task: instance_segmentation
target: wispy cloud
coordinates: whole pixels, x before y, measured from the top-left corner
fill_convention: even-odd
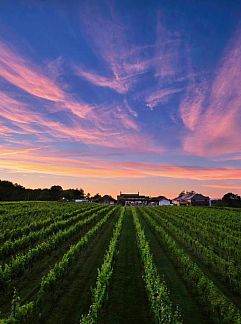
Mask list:
[[[15,148],[13,149],[4,147],[0,147],[0,156],[5,156],[7,157],[13,155],[26,154],[34,152],[40,150],[40,148]]]
[[[183,90],[181,88],[177,88],[173,87],[175,88],[163,88],[158,90],[151,93],[147,96],[146,101],[147,107],[151,109],[151,110],[158,105],[158,104],[167,102],[171,95],[178,93]]]
[[[80,67],[76,70],[79,75],[95,85],[102,87],[108,87],[113,89],[122,94],[131,90],[138,80],[140,75],[148,71],[153,65],[156,59],[155,57],[150,57],[149,55],[153,50],[151,44],[142,44],[144,45],[135,44],[134,40],[130,41],[131,36],[128,33],[128,26],[123,21],[115,9],[113,4],[108,3],[103,10],[103,6],[97,2],[95,4],[87,2],[85,6],[83,1],[81,8],[81,23],[90,43],[95,53],[104,61],[107,68],[108,77],[87,70],[82,67]],[[91,19],[94,14],[95,20]]]
[[[9,150],[2,153],[7,155],[1,157],[0,168],[17,172],[50,174],[72,176],[86,176],[98,178],[110,178],[119,177],[123,178],[135,177],[139,178],[152,176],[153,177],[165,177],[177,179],[202,180],[241,180],[241,168],[231,168],[191,166],[183,166],[179,165],[141,162],[131,161],[127,162],[121,161],[112,161],[92,159],[65,157],[62,151],[61,155],[53,156],[44,154],[44,151],[39,149],[33,150],[31,147],[30,149],[20,150]]]
[[[201,85],[198,85],[194,82],[190,82],[186,90],[186,93],[180,104],[180,112],[181,118],[185,126],[190,130],[194,130],[197,125],[202,117],[202,115],[204,108],[204,103],[206,92],[206,87]]]
[[[153,146],[152,140],[148,135],[140,134],[139,127],[134,118],[135,112],[129,107],[127,102],[123,102],[123,104],[118,106],[111,106],[99,107],[98,111],[93,110],[89,116],[90,120],[83,124],[81,119],[73,119],[71,125],[69,126],[59,119],[61,116],[61,111],[55,120],[51,119],[41,110],[32,110],[30,106],[12,97],[8,94],[0,90],[0,117],[3,118],[1,125],[2,134],[2,138],[5,137],[9,143],[16,142],[11,140],[17,135],[24,135],[26,142],[32,143],[32,137],[29,138],[25,136],[35,136],[35,143],[49,143],[73,142],[109,148],[128,149],[132,149],[133,152],[161,152],[162,148]],[[75,109],[75,105],[70,108]]]
[[[31,66],[29,62],[17,53],[3,42],[1,40],[0,45],[0,50],[1,54],[0,59],[0,76],[9,82],[29,93],[33,95],[47,100],[60,102],[64,100],[64,94],[59,87],[49,80],[49,78],[42,73],[40,69],[35,66]]]
[[[74,99],[63,91],[60,86],[48,77],[47,73],[43,73],[44,68],[42,66],[42,69],[34,64],[28,59],[19,54],[16,50],[9,47],[1,39],[0,44],[0,50],[1,54],[0,59],[0,77],[31,95],[46,100],[57,103],[74,114],[82,118],[84,118],[90,110],[89,106],[80,102],[76,103]]]
[[[180,51],[181,40],[180,35],[177,31],[172,31],[165,26],[165,16],[159,10],[157,13],[156,35],[155,54],[158,59],[155,65],[155,76],[163,82],[175,82],[179,81],[180,77],[183,78],[183,72],[185,72],[185,68],[183,59],[185,56],[185,48],[182,48],[182,51]]]
[[[237,185],[221,184],[207,184],[203,185],[203,186],[211,188],[215,188],[229,190],[233,190],[233,189],[237,190],[241,190],[241,186]]]
[[[2,123],[2,129],[7,130],[6,134],[35,135],[38,142],[48,142],[53,140],[78,141],[85,143],[108,147],[114,147],[127,148],[138,145],[142,142],[139,132],[139,127],[135,119],[136,114],[125,100],[116,104],[109,104],[105,107],[102,105],[89,105],[77,100],[64,91],[58,84],[49,77],[47,72],[43,73],[44,70],[34,64],[30,60],[11,48],[1,41],[0,46],[2,54],[0,61],[0,76],[5,80],[15,86],[23,90],[32,97],[46,100],[46,104],[41,103],[41,109],[32,109],[31,103],[22,101],[14,97],[5,91],[0,91],[0,116],[11,124]],[[67,125],[61,117],[62,112],[67,112],[72,125]],[[57,119],[49,118],[48,114],[52,112],[57,113]],[[150,140],[149,147],[154,147]]]
[[[128,87],[125,83],[123,79],[113,78],[108,78],[104,76],[98,75],[98,74],[84,69],[79,66],[78,65],[75,69],[76,74],[85,79],[91,83],[99,87],[105,87],[110,88],[120,93],[125,93],[128,91]]]
[[[192,131],[187,133],[184,143],[184,148],[187,152],[199,155],[218,155],[230,153],[240,152],[241,148],[240,136],[241,130],[241,96],[240,91],[241,77],[239,72],[241,69],[241,41],[240,30],[239,28],[225,50],[224,55],[217,68],[214,78],[209,87],[204,93],[197,88],[194,92],[193,101],[188,107],[184,101],[181,106],[181,115],[185,125]]]

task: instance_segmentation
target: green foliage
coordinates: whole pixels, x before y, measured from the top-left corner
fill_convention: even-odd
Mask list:
[[[40,304],[45,294],[52,289],[58,284],[58,280],[60,280],[69,269],[74,259],[79,252],[100,229],[101,227],[113,213],[116,209],[111,209],[104,215],[105,210],[101,210],[103,216],[97,224],[90,229],[78,242],[77,244],[71,246],[69,250],[65,253],[60,262],[56,263],[54,267],[49,271],[47,275],[42,278],[39,292],[38,293],[38,299],[37,303]]]
[[[113,231],[113,235],[105,254],[102,265],[99,269],[95,287],[92,291],[92,302],[87,315],[83,315],[81,319],[82,323],[94,323],[98,322],[107,294],[112,274],[115,257],[118,251],[117,246],[122,224],[124,209],[109,206],[105,207],[95,204],[78,205],[69,203],[63,204],[55,202],[22,202],[14,203],[0,203],[0,255],[1,259],[0,274],[0,284],[4,295],[9,296],[5,307],[3,302],[3,314],[9,317],[0,321],[0,323],[34,323],[44,319],[49,310],[45,304],[57,301],[62,291],[61,283],[67,279],[76,265],[81,254],[103,226],[114,213],[122,211]],[[143,278],[148,296],[150,309],[157,323],[177,323],[181,322],[179,311],[173,308],[170,295],[165,282],[159,273],[153,260],[150,248],[144,230],[150,226],[151,231],[156,234],[155,238],[162,244],[165,251],[172,261],[187,287],[192,290],[192,296],[200,303],[201,312],[204,308],[213,322],[241,324],[240,308],[238,302],[241,297],[241,273],[240,269],[241,251],[241,215],[238,209],[225,208],[165,207],[143,207],[129,209],[133,214],[139,252],[143,268]],[[31,269],[41,258],[49,260],[47,255],[58,249],[64,243],[66,249],[64,254],[57,253],[59,259],[53,261],[52,269],[37,274]],[[27,274],[39,280],[40,285],[33,290],[32,283],[29,283],[31,298],[26,295],[21,283],[17,286],[24,302],[20,300],[17,292],[12,290],[18,280],[22,280],[21,275]],[[144,228],[141,227],[140,217],[143,217]],[[185,309],[182,317],[185,319]]]
[[[139,221],[136,211],[136,209],[132,209],[133,213],[133,217],[137,235],[137,241],[144,269],[144,279],[148,296],[149,301],[151,310],[155,319],[155,323],[170,324],[178,323],[182,323],[181,317],[178,309],[174,309],[172,305],[167,287],[165,282],[159,276],[151,254],[149,244],[146,238]]]
[[[210,268],[221,277],[224,283],[229,283],[231,289],[233,290],[240,291],[241,287],[241,274],[237,265],[241,258],[241,250],[237,247],[240,245],[241,241],[240,237],[229,237],[225,232],[221,232],[219,228],[215,229],[215,226],[211,227],[209,222],[202,222],[194,218],[190,218],[190,214],[182,214],[183,210],[179,212],[175,216],[175,208],[173,213],[164,214],[162,218],[159,213],[163,210],[153,209],[149,213],[160,223],[169,231],[175,235],[186,246]],[[237,244],[232,246],[230,243],[232,240]]]
[[[215,320],[222,321],[222,323],[233,323],[237,324],[241,323],[241,314],[239,310],[233,302],[223,294],[213,282],[213,281],[208,278],[199,267],[178,245],[174,239],[170,236],[164,228],[160,225],[145,211],[142,212],[143,215],[157,233],[158,233],[161,240],[168,250],[178,264],[183,274],[185,279],[190,283],[191,282],[196,289],[203,303],[209,308],[210,312]]]
[[[55,265],[46,275],[42,277],[40,287],[38,291],[34,300],[20,306],[19,304],[20,300],[15,292],[12,304],[14,307],[14,313],[7,319],[2,323],[17,323],[22,322],[24,323],[26,319],[32,316],[34,312],[41,314],[41,307],[45,297],[47,296],[49,292],[57,286],[59,282],[64,276],[71,268],[72,263],[75,259],[81,250],[88,244],[92,237],[94,237],[103,225],[111,216],[115,211],[117,207],[109,207],[99,207],[99,209],[89,217],[88,217],[82,221],[82,225],[88,223],[92,219],[100,218],[100,220],[79,240],[76,244],[71,246],[68,251],[64,254],[61,260],[55,264]],[[23,272],[27,263],[26,259],[28,258],[26,255],[21,258],[16,258],[15,268],[19,274],[20,268]],[[14,275],[12,266],[5,265],[4,271],[1,274],[5,280],[9,279],[10,277]]]
[[[9,264],[5,264],[2,266],[0,266],[0,285],[7,285],[9,281],[16,277],[22,273],[33,264],[33,262],[43,255],[57,248],[59,244],[75,234],[79,232],[79,230],[96,219],[103,214],[104,211],[111,209],[109,205],[108,207],[102,208],[100,207],[98,211],[71,226],[67,229],[60,231],[53,235],[47,240],[41,243],[35,247],[31,249],[25,254],[21,255],[17,255]]]
[[[51,203],[50,211],[44,204],[44,208],[37,208],[37,221],[33,215],[32,220],[29,224],[21,226],[21,221],[22,220],[18,220],[18,215],[14,215],[14,220],[16,217],[19,222],[18,227],[4,229],[0,235],[0,242],[4,242],[8,240],[12,241],[17,239],[28,235],[29,233],[37,231],[47,227],[53,223],[63,220],[67,219],[78,214],[83,211],[84,212],[95,207],[95,204],[88,204],[88,206],[84,205],[77,206],[73,204],[60,205],[56,203]],[[24,211],[25,210],[20,208],[20,214],[21,218],[25,216],[25,222],[27,217]],[[12,220],[10,216],[9,223],[11,224],[13,220]],[[30,210],[34,210],[33,206]],[[61,207],[60,211],[57,207]],[[6,219],[7,226],[9,225]],[[46,218],[46,212],[48,216]],[[67,207],[67,209],[64,208]],[[29,216],[29,210],[28,213]]]
[[[37,242],[46,238],[63,229],[64,229],[80,220],[84,217],[90,214],[94,211],[99,209],[99,206],[95,206],[89,210],[84,211],[83,213],[79,213],[79,211],[75,212],[73,216],[66,219],[61,219],[51,223],[47,228],[42,227],[39,231],[31,231],[25,228],[25,233],[28,232],[28,235],[24,234],[21,238],[14,240],[9,240],[4,243],[0,248],[0,258],[3,258],[21,251],[27,247],[32,246]],[[46,220],[45,223],[46,225]]]
[[[108,247],[105,255],[104,260],[100,269],[98,269],[98,274],[95,287],[92,292],[92,303],[90,307],[87,315],[82,315],[80,322],[82,324],[91,324],[97,322],[98,313],[102,306],[106,297],[107,290],[112,273],[113,269],[112,269],[114,257],[117,252],[117,245],[119,237],[121,232],[122,226],[125,210],[126,209],[122,208],[118,221],[113,231],[113,235]]]

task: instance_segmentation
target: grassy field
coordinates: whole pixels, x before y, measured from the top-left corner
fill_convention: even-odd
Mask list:
[[[18,203],[0,203],[0,323],[151,323],[241,323],[241,211],[233,209],[219,209],[202,207],[121,207],[93,204],[59,203],[55,202],[22,202]]]

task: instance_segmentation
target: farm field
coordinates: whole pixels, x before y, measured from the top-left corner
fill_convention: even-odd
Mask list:
[[[241,211],[237,209],[198,207],[124,207],[107,205],[48,202],[19,202],[17,203],[0,203],[0,323],[109,323],[241,323]]]

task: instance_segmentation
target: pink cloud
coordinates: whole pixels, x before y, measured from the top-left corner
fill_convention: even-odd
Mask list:
[[[2,91],[0,93],[0,116],[6,119],[18,128],[1,124],[4,129],[6,134],[21,134],[25,135],[32,134],[37,135],[39,141],[46,142],[53,140],[79,141],[107,147],[114,147],[119,144],[120,147],[124,147],[138,140],[139,134],[124,134],[126,129],[134,131],[138,131],[138,126],[134,118],[133,112],[129,106],[125,103],[122,105],[113,105],[112,110],[109,109],[103,117],[105,111],[101,109],[102,107],[88,105],[69,97],[61,88],[47,77],[43,75],[39,68],[31,64],[21,56],[0,42],[0,48],[3,54],[0,60],[0,74],[4,79],[32,95],[49,101],[47,110],[42,106],[40,110],[33,112],[27,104],[21,102]],[[81,118],[80,119],[72,118],[73,125],[70,127],[60,122],[49,120],[43,113],[51,111],[51,107],[53,107],[52,111],[57,112],[63,109]],[[82,123],[82,119],[88,120],[88,123]]]
[[[128,26],[123,22],[123,18],[118,15],[112,2],[105,5],[105,14],[103,14],[103,6],[97,2],[93,3],[85,5],[81,3],[81,11],[80,16],[83,29],[93,49],[105,63],[108,70],[108,74],[112,77],[101,76],[95,73],[88,71],[82,67],[77,69],[78,74],[90,82],[98,86],[111,88],[123,94],[131,90],[138,81],[139,76],[152,68],[157,58],[155,57],[151,58],[146,56],[147,52],[151,53],[153,45],[143,45],[135,44],[134,40],[128,32]],[[94,20],[92,19],[93,15],[96,16]]]
[[[10,134],[21,134],[25,135],[32,134],[36,135],[40,142],[48,142],[53,140],[79,141],[91,144],[107,147],[115,147],[117,146],[121,148],[140,145],[138,144],[144,141],[140,139],[143,135],[136,120],[137,113],[123,100],[123,103],[108,105],[106,110],[105,107],[96,105],[90,106],[78,100],[68,94],[53,80],[49,76],[48,70],[39,67],[32,63],[29,59],[0,41],[0,48],[3,54],[0,60],[0,76],[17,87],[31,95],[48,101],[46,108],[43,104],[40,109],[33,112],[27,104],[19,101],[3,91],[0,93],[1,101],[0,105],[1,109],[0,115],[18,127],[5,126]],[[113,87],[120,91],[124,91],[132,75],[125,71],[123,79],[113,71],[114,79],[109,82],[107,79],[88,73],[84,75],[93,82],[103,85]],[[70,127],[61,122],[50,120],[46,117],[46,113],[51,112],[60,112],[64,110],[68,113],[73,125]],[[152,150],[156,149],[152,143],[152,138],[146,135],[144,142],[149,142],[148,148]],[[141,71],[141,63],[130,72]],[[119,50],[115,54],[117,60],[119,57]],[[123,57],[127,51],[123,51]]]
[[[35,152],[36,151],[41,149],[39,148],[9,148],[3,147],[1,148],[0,146],[0,156],[7,156],[23,154]],[[23,146],[23,141],[22,144]]]
[[[17,134],[24,134],[28,135],[32,134],[49,138],[62,139],[64,138],[69,140],[74,139],[90,140],[95,141],[97,136],[101,134],[91,134],[88,129],[85,130],[79,125],[75,127],[67,127],[62,123],[55,121],[51,121],[46,117],[39,111],[34,112],[25,104],[11,97],[7,94],[1,91],[0,92],[0,116],[3,117],[9,121],[18,128],[14,128],[10,126],[6,126],[6,129],[8,129],[8,133]],[[71,107],[72,110],[77,106],[78,108],[78,103]]]
[[[64,95],[60,88],[53,83],[48,77],[43,75],[42,71],[36,67],[30,65],[30,63],[9,47],[1,41],[0,44],[0,50],[1,54],[0,61],[0,76],[9,82],[13,84],[27,92],[33,95],[47,100],[54,101],[64,101]]]
[[[93,110],[89,116],[89,121],[85,126],[80,119],[73,119],[70,127],[61,122],[48,119],[45,114],[43,114],[41,110],[33,112],[28,105],[21,102],[0,90],[0,116],[6,119],[12,125],[1,125],[2,132],[7,139],[9,143],[14,142],[13,136],[17,134],[24,135],[35,135],[37,143],[53,143],[65,141],[66,142],[78,142],[103,147],[123,149],[131,149],[135,152],[161,152],[163,148],[155,147],[152,143],[152,139],[148,136],[140,133],[139,127],[134,118],[136,114],[126,102],[118,106],[112,106],[98,107],[101,109]],[[70,108],[73,109],[78,108],[78,103]],[[31,143],[31,137],[28,142]]]
[[[180,57],[180,49],[179,51],[180,43],[180,35],[170,30],[165,27],[165,16],[162,15],[160,11],[157,14],[156,38],[155,55],[158,59],[155,66],[155,72],[156,70],[155,76],[162,80],[168,81],[173,80],[178,81],[181,75],[183,76],[183,66],[184,62],[181,62]],[[182,48],[182,52],[186,49]]]
[[[29,111],[24,103],[22,103],[11,97],[7,94],[0,90],[0,116],[5,118],[13,122],[16,122],[21,124],[23,123],[27,123],[34,122],[36,117],[29,114]]]
[[[166,102],[170,97],[172,95],[180,92],[183,89],[173,88],[163,88],[153,92],[152,92],[147,96],[146,101],[147,107],[151,109],[151,110],[159,104],[162,103]]]
[[[203,86],[198,86],[193,82],[191,82],[191,83],[187,88],[186,94],[180,105],[180,114],[183,122],[186,127],[191,130],[194,130],[196,126],[199,122],[202,116],[205,97],[206,91]]]
[[[203,186],[206,186],[204,187],[215,188],[222,189],[233,190],[233,189],[237,190],[241,190],[241,186],[236,185],[222,184],[208,184]]]
[[[210,95],[207,91],[201,94],[199,93],[193,98],[194,104],[189,107],[183,103],[181,107],[181,115],[185,123],[192,132],[188,132],[184,140],[184,150],[190,153],[200,155],[219,155],[240,152],[241,148],[240,136],[241,132],[241,96],[240,92],[241,76],[239,71],[241,70],[241,35],[239,30],[234,36],[232,40],[225,50],[223,58],[220,62],[217,69],[212,83],[210,87]],[[206,107],[203,105],[206,98]],[[201,115],[200,113],[205,108]]]
[[[80,102],[77,102],[62,90],[61,87],[48,77],[48,74],[43,72],[44,69],[37,66],[31,63],[29,59],[25,58],[18,53],[14,50],[9,47],[2,41],[0,41],[0,50],[1,54],[0,61],[0,77],[31,95],[43,99],[57,103],[74,114],[82,118],[84,118],[91,109],[89,106]]]
[[[128,91],[128,88],[123,81],[124,80],[116,79],[113,78],[113,79],[102,76],[97,74],[93,72],[87,71],[82,68],[78,67],[76,67],[75,70],[76,74],[85,79],[91,83],[97,86],[102,87],[107,87],[112,89],[120,93],[124,93]]]
[[[52,156],[45,153],[46,149],[42,150],[38,149],[34,150],[31,148],[29,149],[23,149],[3,151],[3,155],[0,164],[0,168],[10,171],[29,173],[36,173],[71,176],[86,176],[98,178],[105,178],[122,177],[126,178],[133,177],[141,178],[150,176],[157,177],[165,177],[177,179],[202,180],[229,180],[233,179],[237,180],[241,180],[241,169],[236,168],[232,168],[188,166],[182,166],[156,163],[138,162],[125,162],[91,159],[64,157],[63,153]]]

